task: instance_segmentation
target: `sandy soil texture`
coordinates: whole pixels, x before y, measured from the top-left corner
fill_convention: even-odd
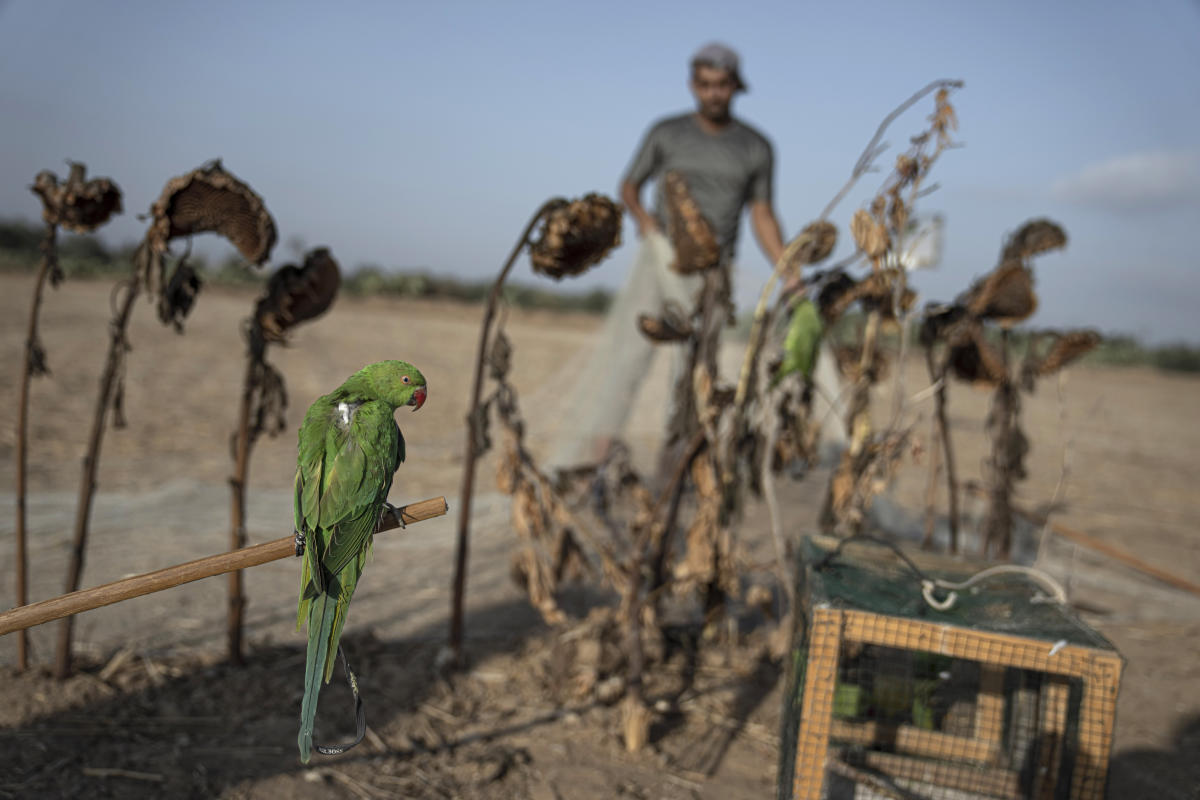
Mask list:
[[[450,683],[438,677],[433,661],[445,635],[470,373],[482,309],[450,303],[343,297],[326,317],[297,330],[290,346],[269,354],[287,379],[289,430],[256,446],[250,469],[249,528],[252,543],[289,535],[296,426],[308,404],[366,362],[400,357],[418,364],[430,382],[429,402],[418,414],[398,413],[409,448],[390,497],[397,504],[445,494],[451,514],[380,538],[349,618],[348,638],[370,707],[369,740],[350,754],[301,767],[293,749],[303,667],[303,634],[293,630],[298,565],[287,559],[248,572],[250,663],[240,670],[223,664],[225,580],[205,581],[87,613],[76,621],[83,672],[60,685],[40,671],[16,674],[14,636],[0,637],[0,796],[665,798],[773,796],[782,680],[779,670],[759,658],[753,630],[739,647],[708,654],[698,667],[693,701],[656,721],[653,746],[637,756],[623,752],[614,707],[578,704],[560,673],[558,635],[542,624],[509,578],[510,531],[506,498],[494,491],[492,455],[480,463],[468,601],[469,671]],[[182,337],[158,324],[149,301],[140,301],[131,330],[125,408],[129,426],[106,435],[84,583],[85,587],[221,551],[228,546],[230,443],[244,363],[240,326],[254,301],[248,292],[205,288]],[[1019,502],[1194,582],[1200,574],[1200,495],[1191,489],[1200,464],[1200,380],[1140,369],[1076,368],[1022,399],[1032,451]],[[1128,661],[1119,701],[1110,797],[1196,798],[1200,780],[1200,600],[1090,551],[1052,538],[1040,562],[1092,610],[1085,618],[1113,641]],[[29,502],[32,601],[61,591],[85,443],[107,336],[110,284],[78,281],[47,293],[41,334],[52,373],[33,384]],[[562,405],[599,320],[585,315],[510,311],[506,326],[515,347],[514,375],[535,453],[542,454],[571,413]],[[0,375],[0,476],[0,562],[11,566],[16,392],[32,278],[0,274]],[[987,445],[982,430],[988,394],[954,385],[949,410],[963,480],[979,479]],[[667,392],[667,364],[660,357],[646,380],[627,434],[639,464],[651,464]],[[889,494],[895,525],[919,529],[927,474],[924,460],[904,467]],[[825,472],[779,487],[792,531],[813,529]],[[770,553],[765,510],[753,507],[739,533],[748,549]],[[31,631],[38,664],[52,660],[54,624]],[[914,396],[929,384],[920,363],[905,366],[902,392]],[[928,443],[932,405],[925,399],[912,408],[918,441]],[[12,604],[14,574],[8,565],[0,573],[0,606]],[[336,682],[322,698],[323,710],[348,702]],[[876,406],[881,423],[889,418],[891,385]],[[741,349],[730,342],[724,357],[731,372]]]

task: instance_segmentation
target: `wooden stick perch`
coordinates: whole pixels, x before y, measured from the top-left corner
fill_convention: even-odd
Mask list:
[[[193,581],[259,565],[295,555],[295,539],[290,536],[234,551],[220,554],[67,594],[44,601],[16,608],[0,615],[0,636],[5,634],[135,597],[163,590]],[[449,508],[444,497],[435,497],[399,508],[403,521],[408,524],[444,515]],[[389,514],[381,521],[376,534],[397,528],[400,524]]]

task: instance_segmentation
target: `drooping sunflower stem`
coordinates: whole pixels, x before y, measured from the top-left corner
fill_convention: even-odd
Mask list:
[[[486,448],[487,406],[481,407],[485,363],[492,350],[494,336],[493,325],[504,282],[526,246],[530,246],[530,261],[534,271],[556,280],[582,274],[605,258],[620,243],[621,207],[605,196],[595,192],[571,201],[558,197],[548,200],[533,214],[501,269],[489,292],[481,327],[466,425],[467,432],[456,545],[455,573],[452,588],[452,607],[447,650],[453,665],[461,666],[462,657],[464,601],[469,544],[470,511],[477,458]],[[543,222],[539,235],[531,239],[535,228]]]
[[[1000,352],[1004,367],[1004,377],[997,383],[987,424],[993,439],[992,453],[988,463],[989,481],[989,507],[984,526],[983,556],[1007,561],[1011,552],[1013,520],[1012,495],[1015,482],[1022,470],[1021,461],[1023,455],[1022,436],[1018,428],[1019,404],[1018,388],[1012,374],[1010,358],[1009,330],[1000,329]]]
[[[110,325],[110,343],[101,377],[87,448],[82,464],[82,471],[69,566],[64,586],[64,595],[78,590],[83,572],[91,509],[95,493],[97,467],[109,409],[120,415],[119,401],[125,358],[130,348],[126,334],[133,307],[142,287],[139,264],[146,248],[144,244],[134,255],[134,267],[132,275],[118,286],[124,292]],[[54,676],[61,680],[69,676],[71,669],[73,626],[73,617],[66,617],[59,624]]]
[[[948,389],[947,385],[949,372],[945,359],[935,361],[934,342],[929,342],[925,348],[926,363],[931,385],[936,386],[935,395],[934,432],[935,447],[940,448],[940,452],[930,452],[931,461],[927,508],[929,519],[925,538],[922,544],[926,549],[933,548],[934,506],[937,472],[944,467],[948,494],[948,528],[949,536],[948,551],[953,554],[958,553],[959,492],[954,451],[947,417]]]
[[[58,262],[56,240],[58,227],[78,233],[92,232],[122,210],[121,191],[110,178],[86,179],[87,167],[81,162],[70,162],[70,173],[62,183],[49,169],[39,172],[29,189],[41,199],[46,227],[41,249],[43,256],[35,284],[28,327],[18,413],[16,487],[18,513],[16,531],[17,602],[20,607],[27,601],[26,474],[28,451],[27,429],[30,381],[33,376],[48,372],[44,353],[38,335],[38,317],[46,279],[56,286],[63,278]],[[18,667],[23,670],[28,666],[28,640],[23,631],[18,638]]]
[[[57,224],[47,220],[41,248],[42,257],[35,281],[28,324],[19,396],[15,454],[16,462],[15,490],[17,512],[15,530],[16,607],[20,607],[28,603],[28,567],[26,518],[26,495],[28,412],[31,381],[34,375],[46,373],[45,357],[38,335],[38,321],[45,283],[48,277],[56,284],[59,273],[57,258]],[[21,630],[18,634],[18,670],[24,672],[29,666],[27,631]]]
[[[479,455],[477,430],[484,375],[484,367],[492,332],[492,325],[505,281],[523,250],[529,243],[532,232],[548,211],[562,201],[556,198],[545,202],[530,219],[503,265],[489,292],[482,322],[473,376],[471,399],[466,419],[466,441],[463,473],[460,494],[455,563],[455,571],[452,588],[452,605],[448,644],[454,663],[461,665],[463,629],[464,599],[468,558],[470,513],[476,462]]]
[[[239,414],[234,447],[234,476],[230,479],[231,493],[231,519],[230,552],[245,548],[247,542],[246,519],[246,491],[250,453],[253,444],[250,434],[250,419],[254,396],[257,389],[266,347],[256,323],[252,321],[248,333],[246,369],[239,406]],[[243,573],[239,570],[229,573],[227,621],[227,654],[230,662],[239,665],[243,663],[242,636],[245,605]]]

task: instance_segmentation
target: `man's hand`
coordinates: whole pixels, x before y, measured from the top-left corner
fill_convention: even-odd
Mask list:
[[[660,232],[660,227],[656,219],[647,212],[640,202],[640,187],[630,182],[623,182],[621,186],[621,198],[630,214],[634,217],[637,227],[638,238],[645,238],[647,234]]]
[[[773,268],[776,266],[784,251],[784,245],[779,224],[771,204],[764,201],[754,201],[750,207],[751,227],[761,249]]]

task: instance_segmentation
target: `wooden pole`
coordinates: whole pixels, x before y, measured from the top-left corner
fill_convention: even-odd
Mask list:
[[[476,461],[479,454],[476,449],[476,433],[477,417],[484,379],[484,371],[492,322],[504,282],[537,224],[557,200],[553,198],[541,206],[529,221],[501,270],[489,293],[481,327],[469,408],[466,420],[466,440],[456,544],[455,569],[452,587],[452,604],[448,640],[448,646],[456,666],[461,666],[465,588],[469,548],[469,522]]]
[[[210,577],[259,565],[295,555],[295,539],[289,536],[236,551],[223,553],[114,582],[13,609],[0,615],[0,636],[92,609]],[[399,511],[406,525],[444,515],[448,508],[444,497],[436,497],[402,507]],[[375,531],[379,533],[398,528],[399,524],[392,515],[386,515]]]

